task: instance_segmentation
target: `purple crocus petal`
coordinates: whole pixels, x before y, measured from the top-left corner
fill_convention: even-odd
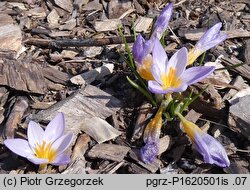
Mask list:
[[[38,158],[34,156],[29,156],[31,157],[27,157],[28,160],[34,164],[38,165],[43,164],[47,164],[48,163],[48,159]]]
[[[17,138],[15,139],[7,139],[4,141],[4,145],[11,150],[11,151],[20,156],[25,157],[31,156],[33,153],[33,152],[30,147],[28,143],[28,141],[21,139]]]
[[[215,67],[211,66],[196,66],[198,67],[193,67],[189,68],[186,70],[184,72],[181,76],[181,80],[189,85],[193,84],[199,81],[200,81],[208,76],[214,71]]]
[[[182,92],[186,90],[188,86],[186,83],[182,83],[179,87],[175,88],[170,88],[166,90],[166,94],[169,93],[178,92]]]
[[[220,22],[216,24],[205,32],[197,43],[196,46],[200,48],[203,45],[208,42],[214,39],[214,37],[218,35],[218,31],[219,33],[221,26],[222,28],[222,23]]]
[[[61,165],[67,165],[70,161],[70,157],[67,155],[63,153],[61,154],[56,156],[54,160],[50,164],[58,166]]]
[[[132,54],[136,64],[139,65],[137,64],[142,64],[143,59],[151,52],[152,48],[152,42],[151,40],[145,41],[145,39],[140,35],[142,34],[138,34],[135,42],[133,46]]]
[[[161,85],[155,81],[148,81],[148,89],[152,92],[156,94],[165,94],[165,90],[163,90]]]
[[[28,130],[27,132],[29,145],[34,149],[35,148],[37,144],[42,144],[44,134],[44,130],[41,128],[39,124],[33,121],[30,121],[28,125]]]
[[[162,84],[162,80],[161,75],[163,72],[164,71],[160,70],[159,66],[157,64],[153,64],[151,67],[151,72],[153,76],[154,80],[160,84]]]
[[[143,146],[140,150],[140,155],[141,159],[144,163],[148,164],[152,163],[155,159],[159,151],[159,142],[157,141],[148,141],[145,146]]]
[[[154,23],[152,36],[156,36],[159,40],[162,37],[163,33],[167,28],[172,14],[173,7],[173,3],[169,3],[169,5],[164,8],[157,19],[155,23]]]
[[[195,133],[195,144],[197,149],[199,153],[203,155],[204,160],[206,163],[215,164],[221,167],[228,167],[230,164],[228,157],[224,148],[216,139],[206,133],[202,134],[197,133],[196,135]]]
[[[152,51],[153,63],[155,65],[159,68],[160,73],[158,74],[161,75],[163,71],[164,73],[166,69],[166,65],[168,61],[168,58],[166,53],[160,42],[157,38],[153,38],[155,39],[154,42],[154,46]]]
[[[188,59],[188,53],[186,48],[184,47],[182,48],[175,53],[171,58],[172,59],[170,59],[165,72],[168,73],[170,68],[173,67],[171,68],[175,69],[176,73],[175,75],[178,77],[183,73],[186,67]]]
[[[52,144],[51,148],[52,150],[56,150],[57,154],[58,155],[59,155],[67,149],[70,145],[73,139],[73,134],[69,133],[71,134],[68,134],[64,135],[58,139]]]
[[[182,83],[178,88],[169,88],[165,90],[162,87],[162,86],[155,81],[148,81],[148,89],[152,92],[156,94],[166,94],[176,92],[182,92],[186,90],[188,86],[186,83]]]
[[[219,44],[228,38],[228,35],[226,34],[222,35],[221,35],[217,37],[211,41],[206,43],[206,44],[203,45],[201,49],[203,50],[201,51],[208,51],[206,50],[210,49],[215,46]]]
[[[221,24],[220,22],[216,24],[204,33],[202,37],[200,39],[195,46],[195,48],[202,50],[203,52],[215,46],[223,41],[227,38],[227,35],[220,35],[220,29],[222,26],[222,22]]]
[[[51,120],[49,124],[47,126],[45,130],[44,136],[43,140],[47,142],[53,142],[62,136],[64,132],[65,126],[65,121],[63,113],[58,113],[53,120]]]

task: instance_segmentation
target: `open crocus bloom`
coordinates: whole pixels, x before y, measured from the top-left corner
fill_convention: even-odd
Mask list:
[[[159,151],[159,140],[162,124],[162,113],[164,108],[162,105],[157,112],[155,116],[147,125],[144,131],[143,139],[145,143],[145,147],[144,145],[140,150],[140,155],[143,162],[147,164],[152,163],[157,155]]]
[[[192,64],[202,53],[215,46],[224,41],[228,36],[227,34],[221,35],[220,32],[220,28],[222,27],[222,23],[217,23],[203,34],[203,35],[197,43],[194,48],[191,49],[188,54],[188,64]]]
[[[182,48],[173,55],[169,61],[167,55],[158,39],[156,39],[155,44],[152,51],[153,63],[151,69],[154,80],[150,80],[148,83],[148,87],[151,92],[158,94],[166,94],[174,92],[181,92],[186,90],[188,86],[197,82],[203,79],[209,75],[214,71],[214,67],[205,66],[193,67],[186,69],[187,61],[188,61],[187,54],[187,48]]]
[[[4,141],[5,146],[6,146],[13,152],[18,155],[26,158],[30,161],[35,164],[44,165],[48,164],[57,165],[63,165],[68,164],[70,160],[69,156],[63,152],[68,148],[71,143],[73,138],[73,134],[69,134],[63,135],[65,127],[64,117],[63,113],[58,113],[54,119],[49,123],[45,130],[45,131],[41,128],[39,124],[33,121],[30,121],[28,127],[28,141],[23,139],[15,138],[17,139],[8,139]]]
[[[173,3],[171,3],[166,7],[165,7],[157,19],[153,27],[151,38],[149,40],[145,40],[139,33],[133,46],[133,50],[132,51],[135,62],[137,69],[137,71],[143,79],[148,80],[153,80],[153,78],[150,68],[151,70],[152,62],[152,55],[151,57],[152,48],[154,45],[155,38],[161,39],[160,38],[162,37],[163,33],[167,28],[171,17],[173,7]]]
[[[228,167],[230,164],[230,162],[227,155],[225,150],[221,144],[214,138],[208,134],[202,131],[198,126],[191,122],[185,119],[182,115],[178,115],[181,120],[181,123],[184,130],[191,139],[195,146],[198,152],[202,155],[205,162],[211,164],[215,164],[221,167]]]

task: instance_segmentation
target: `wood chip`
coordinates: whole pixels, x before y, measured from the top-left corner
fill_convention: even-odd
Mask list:
[[[91,58],[95,57],[96,56],[101,54],[103,50],[103,47],[100,47],[94,46],[92,47],[88,47],[84,48],[84,56]]]
[[[171,141],[170,136],[166,135],[160,139],[159,146],[159,150],[158,155],[160,155],[164,152],[169,149],[171,145]]]
[[[152,18],[144,17],[140,17],[136,20],[135,25],[135,31],[138,32],[142,32],[146,33],[151,25],[153,21],[153,20]]]
[[[97,117],[93,117],[91,118],[87,118],[83,119],[81,126],[81,130],[83,131],[93,138],[93,139],[99,143],[103,143],[104,142],[115,138],[121,134],[121,132],[120,132],[103,119]]]
[[[5,125],[4,132],[5,137],[8,138],[14,138],[14,134],[18,124],[20,124],[22,118],[24,113],[28,107],[28,99],[25,97],[19,97],[16,101],[12,110]]]
[[[49,27],[53,29],[53,28],[57,28],[59,25],[59,23],[60,17],[55,9],[53,9],[49,14],[47,17],[47,22],[48,20]]]
[[[61,30],[69,30],[69,31],[73,30],[76,26],[76,19],[71,19],[67,21],[66,22],[58,28]]]
[[[221,31],[221,34],[228,34],[228,39],[235,38],[246,38],[250,37],[250,31],[244,30],[232,30],[228,31]],[[189,31],[179,31],[179,35],[182,37],[184,37],[189,40],[196,41],[198,41],[204,33],[207,30],[205,30],[202,32],[198,31],[200,32],[193,31],[187,30]]]
[[[99,2],[99,0],[94,0],[88,3],[84,6],[83,6],[82,10],[87,11],[91,11],[95,10],[98,11],[102,11],[103,9],[102,3],[101,5]]]
[[[78,52],[70,50],[63,50],[61,53],[62,58],[67,58],[71,59],[75,58],[75,57],[78,53]]]
[[[38,19],[44,19],[47,15],[45,11],[42,7],[35,7],[37,8],[30,9],[26,12],[25,13],[27,16]]]
[[[67,84],[69,81],[71,77],[69,74],[62,72],[55,68],[51,67],[45,67],[47,68],[43,68],[44,77],[56,83],[65,84]]]
[[[212,78],[220,81],[221,82],[228,84],[231,82],[231,78],[229,73],[228,70],[224,69],[225,70],[218,70],[213,72],[209,77],[210,78]],[[220,69],[225,67],[219,62],[221,62],[220,59],[218,59],[214,62],[208,62],[203,65],[208,66],[213,66],[217,69]],[[222,85],[221,87],[220,85],[220,89],[223,89]]]
[[[250,95],[250,89],[248,86],[248,88],[238,91],[230,100],[229,98],[229,103],[232,105],[238,103],[240,98],[245,96]]]
[[[241,66],[238,66],[233,69],[234,71],[238,73],[242,76],[248,78],[246,79],[250,79],[250,66],[246,64],[243,64],[243,62],[235,58],[234,59],[230,59],[230,58],[226,56],[223,56],[219,58],[222,60],[223,64],[226,64],[226,66],[231,67],[233,67],[237,65],[242,64]]]
[[[101,79],[107,75],[111,74],[113,73],[114,65],[115,64],[106,64],[102,66],[89,71],[79,75],[77,75],[71,78],[70,80],[73,84],[80,85],[85,85],[86,83],[89,84],[94,81],[97,80]]]
[[[125,1],[115,0],[111,0],[113,1],[109,1],[108,6],[108,17],[111,19],[115,19],[120,17],[121,15],[132,7],[132,5],[131,1]]]
[[[76,142],[71,156],[71,160],[70,164],[67,169],[62,173],[65,174],[84,174],[85,172],[85,166],[87,162],[86,161],[84,156],[86,151],[88,148],[88,144],[91,140],[89,136],[86,134],[81,134],[78,138]]]
[[[81,131],[81,127],[84,122],[84,118],[88,118],[97,117],[105,119],[113,114],[120,109],[121,104],[119,100],[107,93],[91,85],[87,85],[86,87],[68,97],[54,105],[48,109],[39,111],[36,115],[31,115],[30,119],[37,121],[42,121],[47,122],[53,119],[58,112],[63,112],[65,116],[66,126],[66,131],[72,132],[77,135]]]
[[[245,41],[244,56],[246,64],[250,64],[250,39],[248,39]]]
[[[0,26],[4,26],[9,24],[13,24],[14,22],[12,18],[12,17],[7,14],[0,14]]]
[[[230,107],[229,111],[229,115],[228,119],[229,127],[233,130],[237,132],[241,132],[242,136],[243,135],[250,140],[250,111],[248,106],[245,105],[250,105],[250,95],[239,98],[239,101]]]
[[[242,77],[238,75],[233,81],[233,84],[232,85],[236,87],[240,90],[244,90],[242,89],[247,88],[249,87],[245,82]],[[231,89],[224,95],[223,100],[228,100],[232,98],[232,97],[239,91],[235,89]]]
[[[119,162],[123,161],[124,158],[130,149],[129,147],[112,144],[96,144],[87,154],[87,156],[91,158],[98,158],[110,160],[114,161]]]
[[[56,103],[55,101],[51,102],[36,102],[32,104],[31,105],[32,108],[35,109],[41,110],[45,109],[49,109],[48,108]]]
[[[30,63],[24,64],[14,60],[5,59],[1,62],[0,60],[0,85],[3,85],[8,86],[13,89],[28,92],[42,94],[44,94],[47,88],[44,79],[41,66],[35,63]]]
[[[0,24],[1,22],[0,29],[0,42],[1,40],[0,47],[0,52],[3,51],[13,51],[17,54],[15,54],[15,58],[17,58],[25,49],[23,45],[22,47],[22,34],[20,29],[19,26],[15,25],[10,23],[11,21],[9,17],[11,16],[1,14],[0,17]]]
[[[186,119],[194,123],[196,123],[198,119],[202,116],[202,114],[197,112],[192,109],[187,113],[187,115],[185,117]]]
[[[5,117],[5,103],[7,102],[9,94],[9,91],[4,87],[0,87],[0,124],[4,121]]]
[[[121,20],[117,19],[106,19],[108,20],[96,21],[95,20],[94,27],[97,32],[112,31],[117,29],[119,24],[120,26],[121,24]]]
[[[71,12],[72,12],[73,8],[73,4],[72,4],[71,0],[54,0],[55,4],[57,5],[66,11]]]

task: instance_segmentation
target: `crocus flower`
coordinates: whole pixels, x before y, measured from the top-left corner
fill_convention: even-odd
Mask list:
[[[132,51],[134,60],[136,65],[137,71],[143,79],[147,80],[151,80],[153,79],[152,74],[150,69],[152,64],[152,57],[150,53],[151,53],[154,39],[150,39],[146,41],[139,33],[133,46],[133,50]]]
[[[145,143],[145,147],[144,145],[140,150],[140,154],[142,161],[148,164],[153,162],[157,155],[159,150],[159,138],[161,130],[162,124],[162,113],[165,108],[164,109],[164,105],[162,105],[157,112],[155,116],[147,125],[144,131],[143,139]]]
[[[27,136],[28,136],[28,140],[18,138],[14,139],[8,139],[4,141],[5,146],[6,146],[13,152],[18,155],[26,158],[33,163],[45,166],[46,164],[59,165],[63,165],[68,164],[70,160],[69,156],[64,153],[71,143],[73,138],[73,134],[69,134],[63,135],[65,127],[64,117],[63,113],[58,113],[54,119],[47,125],[45,131],[41,128],[39,124],[33,121],[29,121]]]
[[[205,162],[211,164],[216,164],[217,166],[224,167],[228,167],[230,164],[230,162],[227,155],[225,150],[219,141],[218,141],[214,138],[208,134],[202,131],[198,126],[191,122],[187,120],[180,114],[178,114],[179,117],[181,121],[181,124],[184,130],[191,139],[195,146],[198,152],[202,155]]]
[[[153,80],[152,74],[150,68],[151,70],[152,62],[152,58],[151,54],[155,39],[156,38],[160,39],[162,36],[164,31],[167,29],[169,21],[171,17],[173,7],[173,3],[171,3],[166,7],[165,7],[154,24],[151,37],[149,40],[145,40],[139,33],[133,46],[133,50],[132,51],[135,62],[137,69],[137,71],[143,79],[148,80]]]
[[[146,142],[145,146],[144,146],[140,149],[140,153],[141,159],[144,163],[148,164],[152,163],[155,159],[159,151],[159,141],[156,141],[150,140]]]
[[[156,39],[155,44],[152,51],[153,63],[151,69],[154,80],[150,80],[148,83],[148,87],[151,92],[158,94],[166,94],[174,92],[181,92],[186,90],[188,86],[197,82],[203,79],[209,75],[214,71],[215,67],[205,66],[193,67],[186,69],[188,59],[187,54],[187,49],[184,47],[179,50],[172,56],[169,61],[167,55],[158,39]]]
[[[188,54],[188,64],[192,64],[202,53],[215,46],[224,41],[228,36],[227,34],[222,35],[221,33],[220,35],[220,28],[222,27],[222,23],[218,23],[216,24],[208,30],[207,30],[196,44],[195,47],[190,50]]]
[[[167,6],[164,8],[155,22],[152,30],[153,32],[152,31],[152,36],[156,36],[158,39],[162,39],[161,38],[164,32],[167,28],[172,14],[173,8],[173,3],[169,3],[168,6]]]

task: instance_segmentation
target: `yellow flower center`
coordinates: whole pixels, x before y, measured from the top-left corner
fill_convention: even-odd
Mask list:
[[[154,79],[151,72],[152,61],[152,57],[151,56],[147,56],[142,62],[141,67],[140,65],[137,69],[137,71],[143,79],[148,80],[154,80]]]
[[[51,143],[46,143],[44,140],[43,142],[40,146],[40,144],[37,144],[36,148],[35,146],[35,153],[37,158],[39,158],[48,159],[48,163],[49,162],[53,161],[56,155],[56,150],[51,149]]]
[[[170,67],[168,75],[167,75],[164,73],[162,73],[161,77],[162,83],[163,81],[162,88],[165,90],[171,87],[174,88],[176,88],[180,86],[181,82],[182,81],[178,78],[177,78],[175,69],[172,67]]]

